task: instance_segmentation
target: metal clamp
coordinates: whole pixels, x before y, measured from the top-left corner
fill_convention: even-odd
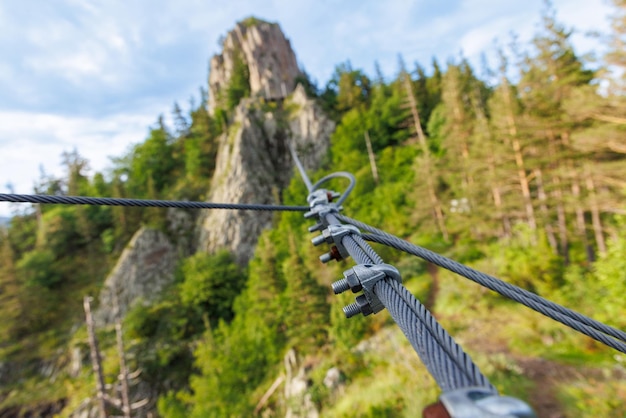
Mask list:
[[[322,232],[322,234],[312,239],[313,245],[318,246],[325,242],[329,244],[335,244],[339,253],[341,259],[347,259],[350,255],[348,251],[342,242],[343,237],[350,234],[362,235],[360,231],[357,227],[350,225],[328,225]],[[321,259],[324,263],[326,257],[322,256]]]
[[[373,290],[376,284],[381,279],[390,278],[402,284],[402,279],[400,273],[394,266],[387,264],[378,264],[374,265],[366,264],[359,264],[344,272],[344,278],[332,284],[333,292],[337,294],[344,292],[350,289],[355,294],[363,289],[363,294],[358,296],[355,303],[345,306],[343,310],[347,318],[354,316],[361,312],[364,316],[381,311],[385,307]]]
[[[424,412],[424,417],[429,417],[442,416],[435,413],[438,407],[444,407],[448,415],[452,418],[536,418],[534,411],[524,402],[516,398],[505,396],[501,396],[489,389],[482,387],[469,387],[443,393],[440,397],[440,402],[429,407]],[[430,409],[432,411],[432,415],[426,412]]]
[[[307,200],[311,209],[311,210],[305,213],[304,217],[308,219],[316,216],[322,220],[323,220],[325,215],[332,212],[337,212],[342,208],[331,202],[332,200],[340,196],[340,194],[336,192],[324,189],[320,189],[314,191],[308,195]]]

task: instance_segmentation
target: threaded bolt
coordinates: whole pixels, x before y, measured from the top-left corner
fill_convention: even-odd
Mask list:
[[[357,315],[361,313],[361,309],[359,305],[357,303],[353,303],[349,305],[348,305],[343,308],[343,311],[347,319]]]
[[[321,223],[317,223],[317,224],[308,228],[308,231],[312,233],[313,232],[320,231],[324,229],[324,225]]]
[[[350,285],[347,279],[345,278],[332,283],[332,288],[335,294],[339,294],[344,292],[350,289]]]
[[[324,235],[320,235],[315,237],[310,241],[312,242],[314,246],[318,246],[324,243],[325,242],[325,238]]]

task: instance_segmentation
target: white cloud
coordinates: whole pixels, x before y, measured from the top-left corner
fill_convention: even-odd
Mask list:
[[[402,53],[409,68],[416,61],[428,67],[433,56],[444,62],[462,51],[478,69],[481,53],[493,50],[494,37],[505,47],[511,31],[519,32],[522,43],[531,38],[540,19],[543,0],[516,2],[488,0],[446,0],[438,2],[427,0],[352,1],[312,0],[240,0],[125,1],[121,0],[56,0],[36,3],[0,0],[0,49],[2,53],[0,74],[0,188],[10,179],[20,192],[29,192],[43,162],[47,172],[59,174],[60,152],[76,147],[98,170],[107,165],[107,155],[121,155],[129,143],[142,140],[159,113],[168,113],[174,100],[185,102],[206,80],[208,59],[217,49],[217,40],[239,19],[252,15],[279,22],[308,72],[321,83],[328,81],[336,64],[350,59],[354,67],[372,74],[374,61],[378,60],[386,75],[397,72],[397,54]],[[611,9],[604,0],[554,0],[558,19],[582,32],[607,29],[606,18]],[[574,38],[580,53],[597,47],[597,43],[577,33]]]
[[[146,138],[149,126],[156,120],[156,112],[152,111],[146,114],[126,115],[116,115],[102,118],[80,117],[68,117],[49,114],[18,112],[0,112],[0,118],[3,122],[0,126],[0,189],[4,190],[7,183],[12,183],[17,193],[32,193],[34,182],[39,177],[41,164],[47,174],[62,176],[61,155],[64,151],[78,150],[81,155],[89,160],[92,172],[99,171],[111,166],[109,157],[114,156],[118,157],[124,155],[131,143],[137,143]],[[7,204],[0,203],[0,216],[5,216],[11,211]]]

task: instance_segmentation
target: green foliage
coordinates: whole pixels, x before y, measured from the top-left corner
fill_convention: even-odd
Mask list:
[[[435,61],[430,75],[418,64],[405,84],[405,65],[396,79],[386,81],[380,73],[374,82],[363,72],[343,63],[321,92],[305,74],[299,80],[337,123],[326,168],[310,175],[317,180],[331,168],[353,172],[358,180],[354,195],[344,203],[346,214],[463,261],[617,326],[624,328],[622,299],[626,291],[624,225],[612,215],[623,207],[624,152],[620,144],[624,103],[613,83],[603,95],[594,90],[594,75],[569,43],[570,33],[547,14],[542,31],[519,67],[508,69],[503,57],[500,81],[492,90],[463,59],[441,68]],[[307,224],[299,212],[276,215],[274,228],[262,234],[246,273],[236,266],[228,253],[198,254],[181,261],[177,282],[152,304],[137,303],[125,318],[129,356],[160,396],[156,406],[162,416],[250,416],[258,399],[282,371],[282,356],[292,346],[313,364],[311,394],[325,416],[418,416],[424,404],[435,401],[437,392],[406,341],[385,327],[391,322],[387,314],[346,320],[341,309],[354,295],[328,298],[328,286],[349,264],[339,263],[320,268],[316,254],[303,239]],[[143,224],[167,227],[165,210],[151,209],[41,206],[17,215],[0,241],[0,361],[36,362],[65,346],[64,331],[82,318],[79,302],[83,294],[94,294],[133,233]],[[613,358],[599,346],[488,292],[423,263],[399,257],[393,250],[377,248],[385,260],[400,267],[409,287],[465,345],[491,354],[476,357],[482,368],[505,394],[533,396],[532,383],[515,359],[518,354],[578,364],[609,364]],[[233,110],[250,92],[248,67],[240,50],[236,52],[232,80],[222,91],[213,117],[207,113],[205,91],[198,106],[192,104],[188,114],[174,105],[175,129],[169,131],[161,118],[144,140],[119,159],[109,173],[87,178],[87,163],[76,151],[63,154],[64,178],[43,175],[36,189],[40,192],[142,198],[201,199],[206,196],[215,165],[218,138],[231,124]],[[587,382],[569,381],[558,390],[573,414],[610,415],[621,408],[622,387],[610,378]],[[339,399],[321,384],[326,365],[339,365],[348,385]],[[284,204],[303,204],[307,191],[297,178],[281,193]],[[281,124],[294,107],[287,102],[262,104]],[[370,136],[379,178],[375,180],[363,137]],[[346,183],[341,179],[327,183],[329,188],[342,191]],[[424,144],[417,137],[417,113],[426,136]],[[605,233],[616,230],[616,237],[604,247]],[[282,402],[279,390],[269,404],[274,408]],[[503,77],[517,70],[515,86]],[[256,18],[243,20],[244,27],[261,23]],[[39,388],[29,383],[17,389]],[[50,384],[55,394],[61,386]]]
[[[563,283],[564,266],[560,257],[552,252],[544,236],[539,238],[525,225],[519,224],[516,229],[513,236],[503,245],[499,243],[491,249],[490,253],[497,267],[499,274],[508,282],[527,289],[537,291],[547,295],[559,288]]]
[[[212,324],[216,324],[220,320],[230,321],[233,315],[233,301],[242,289],[245,277],[240,268],[236,265],[232,256],[228,251],[224,250],[213,255],[198,253],[191,257],[184,260],[180,269],[184,280],[180,285],[180,296],[183,306],[198,310],[209,319]]]
[[[283,263],[284,276],[289,278],[285,291],[285,298],[287,302],[287,308],[285,314],[285,324],[290,345],[298,348],[301,353],[313,352],[325,343],[329,317],[329,307],[326,299],[329,288],[319,285],[312,273],[306,270],[303,265],[303,261],[296,252]]]
[[[22,276],[26,286],[33,287],[53,288],[61,282],[62,278],[57,265],[54,253],[48,249],[42,250],[35,250],[25,254],[17,264],[18,273]]]
[[[163,300],[151,305],[137,303],[131,311],[127,313],[124,322],[127,337],[133,340],[133,344],[129,347],[137,360],[137,366],[142,369],[146,379],[154,384],[155,388],[161,392],[180,389],[186,385],[193,363],[193,356],[190,344],[190,340],[201,333],[204,328],[202,321],[193,310],[187,309],[180,304],[175,295],[170,295]]]
[[[202,374],[191,378],[190,385],[193,392],[191,417],[250,416],[255,402],[250,396],[253,391],[265,378],[268,372],[279,359],[275,350],[274,333],[264,322],[252,317],[237,317],[229,328],[223,322],[214,332],[207,330],[203,342],[196,351],[196,363]]]
[[[188,417],[188,410],[182,399],[174,393],[170,392],[164,396],[160,397],[157,402],[157,409],[159,414],[165,418],[184,418]]]
[[[236,51],[234,55],[232,75],[225,93],[225,103],[227,111],[232,111],[239,103],[241,99],[250,95],[249,70],[248,66],[243,57],[243,53],[240,51]]]

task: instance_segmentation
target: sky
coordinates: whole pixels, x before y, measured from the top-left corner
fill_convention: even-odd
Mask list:
[[[30,193],[42,170],[49,175],[62,176],[61,153],[75,149],[90,162],[91,174],[111,166],[110,158],[124,155],[132,145],[143,141],[161,113],[167,117],[176,101],[187,111],[192,97],[199,98],[199,89],[207,85],[209,57],[219,52],[218,40],[240,20],[251,15],[279,24],[290,41],[301,66],[321,87],[330,79],[336,65],[349,60],[353,67],[374,75],[374,63],[378,62],[385,76],[392,77],[398,70],[398,54],[402,55],[409,68],[418,62],[428,69],[434,56],[442,64],[463,54],[480,70],[483,53],[492,58],[497,44],[506,47],[515,32],[522,46],[527,44],[539,27],[541,12],[545,7],[543,0],[344,0],[0,0],[0,183],[0,193],[10,192],[9,183],[15,193]],[[573,41],[578,53],[602,53],[598,41],[585,35],[591,31],[606,31],[611,10],[608,0],[553,0],[558,20],[574,30]],[[0,201],[0,216],[9,216],[17,207]]]

